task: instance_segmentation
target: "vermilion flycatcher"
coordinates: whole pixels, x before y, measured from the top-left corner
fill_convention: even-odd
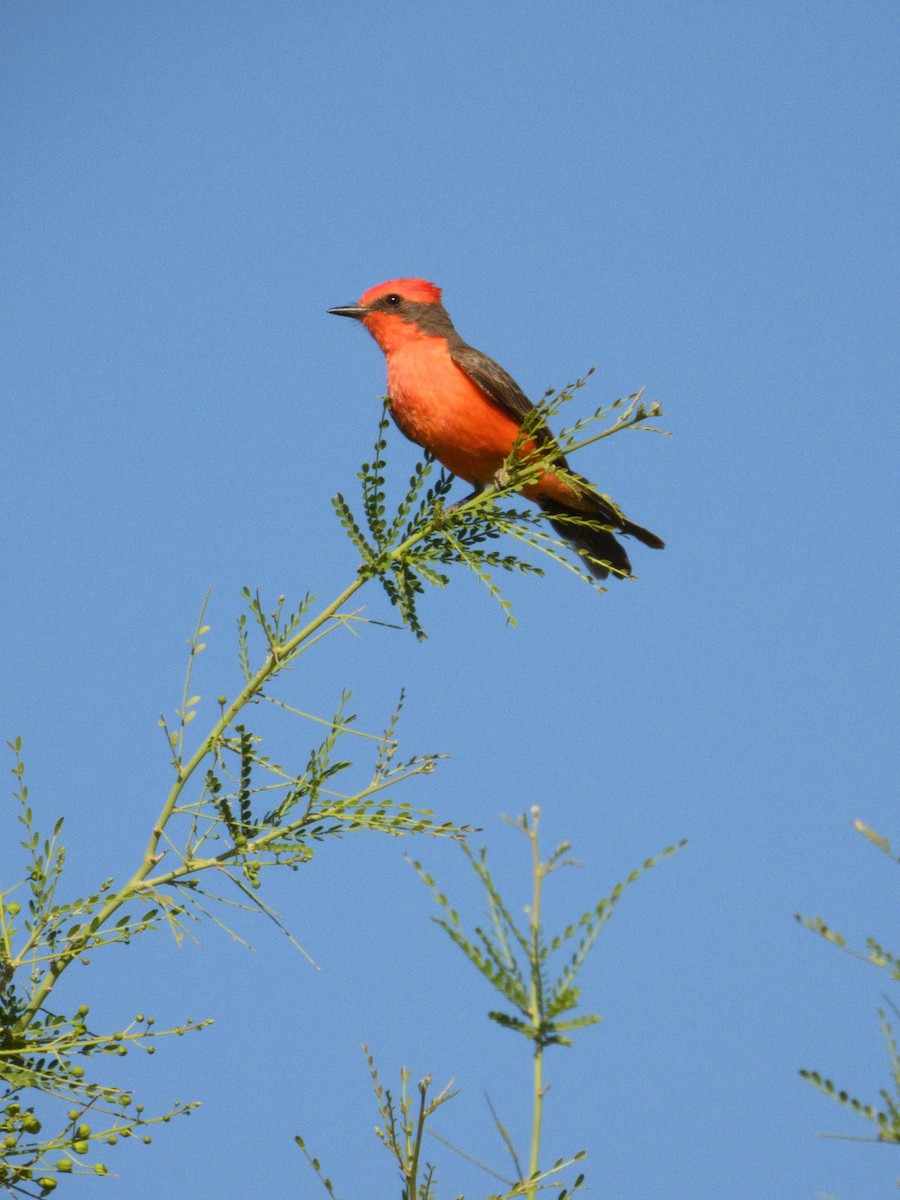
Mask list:
[[[534,407],[510,375],[499,364],[462,341],[441,301],[441,289],[423,279],[396,279],[369,289],[355,305],[329,309],[331,313],[360,320],[384,352],[387,362],[387,387],[392,417],[404,435],[433,454],[449,471],[472,484],[478,492],[494,482],[514,446],[522,424]],[[625,549],[613,535],[613,529],[658,550],[665,545],[659,537],[627,519],[609,499],[599,494],[586,479],[571,472],[561,452],[536,481],[520,490],[549,515],[554,529],[574,547],[596,578],[630,575],[631,565]],[[543,449],[554,444],[550,430],[541,422],[520,448],[523,461],[539,445]],[[553,519],[567,517],[590,518],[586,525]],[[554,466],[565,469],[565,476],[554,471]]]

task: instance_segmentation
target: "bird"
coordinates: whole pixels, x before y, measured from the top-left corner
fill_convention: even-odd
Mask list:
[[[539,447],[546,464],[538,478],[523,485],[520,493],[538,505],[559,535],[573,547],[596,579],[631,576],[631,565],[627,552],[614,533],[628,535],[657,550],[665,544],[656,534],[629,520],[611,500],[569,467],[562,452],[552,453],[556,444],[547,425],[533,416],[534,405],[502,366],[462,340],[442,302],[442,289],[421,278],[397,278],[368,289],[355,304],[328,309],[331,314],[358,320],[377,342],[386,357],[389,412],[403,435],[432,454],[448,471],[472,485],[477,493],[501,480],[504,464],[518,442],[522,462]],[[528,419],[527,436],[521,436],[521,426]]]

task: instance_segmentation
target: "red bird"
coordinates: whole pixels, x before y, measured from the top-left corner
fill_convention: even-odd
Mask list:
[[[387,360],[387,387],[392,417],[405,436],[432,453],[447,469],[481,491],[494,481],[514,446],[522,424],[534,407],[510,375],[499,364],[462,341],[441,301],[441,289],[423,279],[390,280],[367,291],[355,305],[329,309],[331,313],[360,320],[380,346]],[[571,472],[561,452],[552,462],[568,472],[564,478],[550,467],[535,481],[520,490],[549,515],[555,531],[572,544],[595,577],[626,576],[632,571],[628,555],[611,530],[632,536],[658,550],[665,545],[659,537],[629,520],[585,479]],[[554,445],[550,430],[541,423],[520,450],[524,459],[536,447]],[[554,517],[597,517],[596,523],[574,524]]]

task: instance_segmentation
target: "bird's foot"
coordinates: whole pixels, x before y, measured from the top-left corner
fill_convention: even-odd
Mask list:
[[[481,494],[483,488],[477,488],[461,499],[446,507],[444,510],[444,515],[450,515],[454,513],[466,504]]]

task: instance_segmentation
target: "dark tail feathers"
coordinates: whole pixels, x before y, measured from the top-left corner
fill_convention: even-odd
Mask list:
[[[651,548],[662,549],[665,544],[657,535],[630,521],[613,505],[602,502],[595,513],[587,513],[563,507],[557,504],[541,504],[542,510],[550,516],[550,524],[562,538],[569,542],[584,561],[591,574],[600,579],[605,579],[611,572],[620,578],[631,575],[631,564],[625,549],[613,534],[612,529],[635,538]]]

